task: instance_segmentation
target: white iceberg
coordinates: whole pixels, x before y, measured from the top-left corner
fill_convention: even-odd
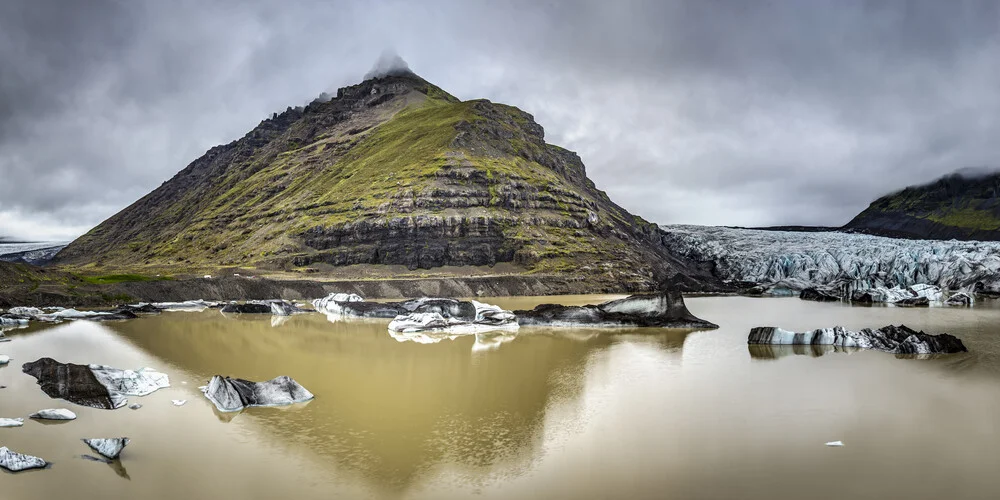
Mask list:
[[[152,303],[152,305],[159,309],[167,311],[196,312],[200,312],[219,305],[217,302],[210,302],[202,300],[188,300],[190,301],[176,302],[162,302]]]
[[[0,428],[19,427],[23,426],[23,418],[0,418]]]
[[[431,332],[464,335],[502,330],[515,331],[519,328],[516,316],[512,313],[494,305],[473,301],[466,303],[460,301],[444,302],[445,299],[417,299],[421,301],[408,301],[407,304],[417,302],[410,313],[397,316],[388,325],[389,332],[399,334],[410,334]],[[470,303],[473,311],[466,311]],[[417,337],[407,339],[416,341]]]
[[[118,438],[86,438],[81,440],[92,449],[103,456],[111,460],[117,459],[123,450],[129,443],[130,439],[126,437],[120,437]]]
[[[13,315],[32,317],[32,318],[43,315],[46,313],[39,308],[31,307],[13,307],[8,309],[7,313]]]
[[[47,420],[73,420],[77,418],[75,413],[67,409],[60,408],[58,409],[44,409],[30,415],[29,418]]]
[[[325,297],[312,301],[312,305],[317,311],[335,314],[341,314],[343,311],[339,304],[347,302],[363,302],[364,300],[361,296],[351,293],[332,293]]]
[[[30,469],[38,469],[47,467],[48,463],[44,460],[38,457],[17,453],[4,446],[0,448],[0,467],[12,472],[17,472]]]
[[[166,374],[157,371],[151,368],[143,368],[135,370],[120,369],[104,365],[90,364],[88,367],[100,383],[106,387],[110,393],[128,396],[144,396],[162,388],[170,387],[169,378]]]
[[[280,376],[268,381],[260,382],[254,382],[242,379],[226,377],[215,375],[203,391],[206,398],[213,402],[219,411],[226,412],[239,411],[247,407],[258,406],[278,406],[304,402],[314,399],[314,395],[294,380],[286,376]]]

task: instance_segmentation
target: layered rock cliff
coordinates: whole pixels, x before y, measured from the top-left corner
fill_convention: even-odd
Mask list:
[[[79,268],[144,270],[197,269],[230,266],[289,271],[326,272],[345,267],[404,266],[409,269],[477,268],[486,272],[502,262],[506,273],[572,275],[598,282],[605,280],[621,283],[623,289],[651,289],[666,281],[675,284],[703,283],[707,276],[675,257],[663,246],[659,229],[617,206],[587,178],[583,163],[576,153],[545,143],[543,129],[528,112],[485,100],[461,101],[406,70],[338,90],[337,97],[273,115],[239,140],[211,149],[163,185],[79,238],[56,256],[55,264]]]

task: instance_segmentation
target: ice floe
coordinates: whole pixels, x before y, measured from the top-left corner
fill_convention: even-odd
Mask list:
[[[11,472],[17,472],[25,470],[46,468],[48,464],[45,460],[38,457],[15,452],[4,446],[0,448],[0,467]]]
[[[23,418],[0,418],[0,428],[19,427],[23,426]]]
[[[24,372],[36,378],[41,389],[52,398],[60,398],[80,405],[103,409],[117,409],[127,404],[127,396],[145,396],[160,388],[169,387],[169,379],[167,375],[148,368],[136,370],[125,370],[103,365],[83,365],[68,363],[61,363],[51,358],[42,358],[21,366]]]
[[[46,420],[73,420],[77,418],[76,414],[68,409],[60,408],[56,409],[46,409],[40,410],[30,415],[28,418]]]
[[[689,312],[684,303],[681,293],[671,291],[654,294],[636,295],[595,305],[575,306],[568,306],[556,304],[542,304],[531,310],[520,310],[513,313],[522,326],[529,325],[565,327],[661,327],[684,328],[719,328],[714,324],[696,317]]]
[[[278,406],[304,402],[313,399],[314,395],[294,380],[286,376],[280,376],[268,381],[260,382],[254,382],[242,379],[226,377],[215,375],[204,389],[204,394],[216,407],[219,411],[226,412],[239,411],[247,407],[258,406]]]
[[[948,334],[933,335],[915,331],[903,325],[895,326],[889,325],[878,329],[867,328],[856,331],[851,331],[839,326],[828,328],[823,328],[805,332],[794,332],[775,327],[756,327],[751,330],[748,337],[748,344],[793,345],[830,345],[842,347],[853,347],[876,350],[896,354],[936,354],[966,352],[966,348],[960,339]]]
[[[82,439],[90,448],[99,454],[108,459],[114,460],[118,458],[125,447],[130,443],[130,439],[126,437],[120,437],[116,438],[86,438]]]

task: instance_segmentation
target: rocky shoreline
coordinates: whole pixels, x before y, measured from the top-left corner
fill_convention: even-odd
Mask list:
[[[326,296],[334,292],[354,293],[371,299],[389,299],[430,296],[435,297],[526,296],[577,294],[640,293],[669,289],[685,292],[735,292],[716,283],[703,284],[681,279],[665,282],[661,286],[611,279],[602,281],[565,275],[516,275],[381,279],[331,279],[327,277],[304,279],[281,279],[235,275],[195,277],[176,279],[157,279],[106,284],[89,283],[77,275],[55,269],[0,263],[0,308],[30,305],[36,307],[111,307],[124,303],[147,302],[179,302],[190,300],[233,301],[280,299],[297,300]]]

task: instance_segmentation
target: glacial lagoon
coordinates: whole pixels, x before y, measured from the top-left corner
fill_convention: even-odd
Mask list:
[[[792,498],[997,498],[1000,491],[1000,301],[980,300],[974,308],[863,307],[786,298],[697,297],[686,299],[691,313],[721,325],[712,331],[521,328],[516,334],[464,336],[432,343],[402,341],[387,333],[388,320],[329,321],[324,314],[225,317],[219,311],[171,312],[135,320],[101,323],[80,321],[8,331],[0,351],[13,359],[0,373],[0,417],[24,417],[43,408],[69,408],[79,418],[57,423],[26,420],[23,427],[0,429],[0,445],[51,461],[50,469],[2,475],[0,493],[2,498],[386,498],[390,499],[513,498],[742,498],[759,499]],[[172,386],[144,397],[129,397],[141,409],[98,410],[48,398],[19,366],[44,355],[65,362],[105,364],[121,368],[151,367],[168,374]],[[949,332],[962,338],[970,353],[913,359],[877,352],[802,346],[747,346],[750,327],[772,325],[798,331],[836,325],[852,328],[876,327],[898,323],[931,333]],[[280,408],[251,408],[239,413],[220,413],[197,389],[216,374],[261,381],[288,374],[317,396],[311,402]],[[106,464],[80,458],[90,452],[81,437],[130,437],[120,461]],[[488,298],[506,309],[530,308],[541,302],[597,303],[609,296]],[[823,443],[840,440],[844,447],[827,447]]]

